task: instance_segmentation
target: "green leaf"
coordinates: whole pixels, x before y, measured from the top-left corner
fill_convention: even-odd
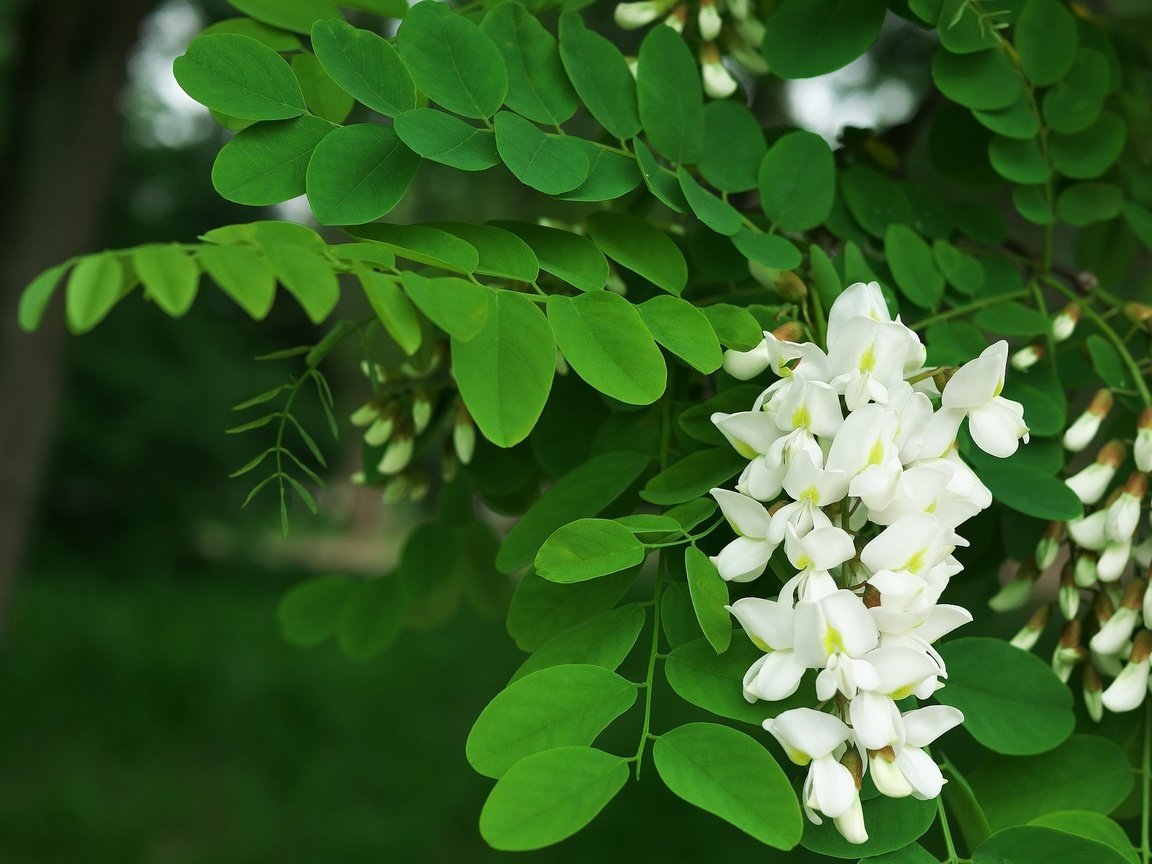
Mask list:
[[[887,262],[901,291],[908,299],[921,308],[934,309],[944,297],[945,279],[937,269],[931,247],[912,229],[904,225],[893,224],[886,229],[884,249]]]
[[[1075,226],[1082,226],[1115,218],[1120,212],[1123,201],[1122,194],[1119,188],[1111,183],[1095,182],[1073,183],[1064,188],[1057,199],[1057,213],[1061,219]]]
[[[403,0],[341,0],[341,5],[347,8],[355,9],[388,18],[403,18],[408,9],[408,4]]]
[[[264,248],[266,258],[278,280],[298,301],[313,323],[320,323],[330,315],[339,299],[340,290],[337,278],[330,262],[324,257],[309,249],[287,244],[266,244]]]
[[[1068,74],[1045,92],[1042,103],[1042,112],[1045,123],[1054,132],[1062,134],[1072,134],[1080,132],[1092,125],[1099,117],[1108,93],[1110,74],[1108,61],[1103,54],[1088,48],[1080,48],[1075,57],[1075,62]]]
[[[540,266],[535,254],[527,243],[511,232],[491,225],[457,222],[430,222],[430,227],[445,231],[466,241],[477,250],[479,257],[475,272],[525,282],[533,282],[538,278]]]
[[[1025,0],[1013,31],[1013,41],[1019,56],[1022,69],[1033,85],[1042,88],[1056,83],[1070,71],[1075,61],[1078,42],[1076,19],[1066,5],[1058,0]]]
[[[70,266],[70,261],[47,269],[39,274],[25,289],[19,301],[18,318],[20,327],[30,333],[37,329],[61,279]]]
[[[970,461],[980,479],[986,484],[996,500],[1014,510],[1040,519],[1065,521],[1082,516],[1082,508],[1079,499],[1061,479],[1039,466],[1030,465],[1017,459],[1002,460],[972,452]],[[1016,456],[1023,454],[1023,449]]]
[[[993,751],[1010,755],[1029,755],[1049,751],[1066,740],[1075,726],[1071,693],[1046,662],[999,639],[969,637],[945,642],[939,649],[946,662],[949,674],[946,685],[935,694],[939,702],[959,708],[965,715],[965,728],[979,742]],[[988,669],[997,669],[997,674],[989,676]]]
[[[592,292],[572,298],[552,294],[548,299],[548,320],[555,335],[556,343],[575,372],[596,390],[628,404],[645,405],[656,401],[664,392],[667,381],[667,370],[663,356],[634,306],[622,297],[610,292]]]
[[[712,326],[720,342],[724,347],[742,351],[750,350],[758,345],[764,338],[764,329],[746,308],[731,304],[717,303],[699,308]]]
[[[738,251],[745,257],[768,268],[776,270],[794,269],[802,263],[802,257],[800,251],[792,242],[781,236],[763,233],[743,226],[731,239]]]
[[[1118,852],[1102,843],[1050,828],[1033,826],[1011,827],[992,836],[972,852],[972,864],[1047,864],[1058,860],[1062,864],[1122,864],[1126,859]]]
[[[730,448],[724,447],[691,453],[662,471],[650,480],[640,493],[641,498],[654,504],[665,505],[679,504],[704,495],[712,488],[724,484],[745,467],[747,460]]]
[[[758,170],[758,183],[762,210],[773,223],[784,230],[805,231],[822,224],[831,212],[835,193],[836,173],[832,154],[826,142],[818,135],[805,131],[794,131],[776,140],[763,157]]]
[[[488,315],[483,327],[474,338],[464,343],[454,338],[451,345],[452,365],[461,397],[480,430],[486,438],[501,447],[510,447],[527,437],[538,419],[550,392],[556,362],[554,337],[544,313],[527,297],[508,292],[491,292],[488,299]]]
[[[557,665],[574,664],[590,664],[614,670],[622,663],[635,645],[646,619],[645,609],[635,603],[610,610],[564,630],[539,647],[519,668],[512,678],[514,682],[537,670]]]
[[[725,652],[730,645],[732,633],[731,619],[726,607],[729,601],[727,584],[720,576],[715,566],[707,556],[693,545],[685,548],[685,565],[692,604],[704,635],[718,654]]]
[[[197,253],[197,257],[204,270],[217,284],[228,295],[255,320],[262,320],[270,312],[275,296],[275,275],[266,259],[253,250],[238,246],[202,246]]]
[[[914,844],[879,856],[862,859],[859,864],[938,864],[938,860],[918,844]]]
[[[351,235],[382,244],[398,257],[439,268],[464,274],[473,273],[479,261],[479,254],[475,248],[463,240],[447,232],[420,225],[403,225],[375,223],[346,229]]]
[[[657,342],[703,374],[709,374],[717,370],[722,365],[722,353],[718,339],[707,317],[694,305],[679,298],[666,295],[657,295],[636,307],[642,320]]]
[[[634,138],[631,143],[644,184],[657,199],[670,209],[678,213],[687,213],[690,209],[675,174],[660,164],[655,156],[641,138]]]
[[[914,213],[910,202],[900,189],[886,176],[868,166],[856,165],[840,173],[841,189],[846,206],[854,219],[871,235],[882,238],[890,224],[913,225]]]
[[[570,201],[606,201],[621,197],[639,186],[642,180],[636,161],[592,142],[570,137],[569,141],[582,149],[588,160],[589,167],[587,179],[577,188],[558,197]]]
[[[1140,864],[1140,858],[1124,830],[1117,822],[1102,814],[1076,810],[1066,810],[1046,814],[1031,821],[1030,825],[1049,828],[1068,834],[1095,841],[1116,850],[1127,864]]]
[[[608,265],[602,253],[586,238],[568,231],[522,222],[497,221],[492,224],[518,236],[530,246],[539,260],[540,268],[582,291],[598,291],[606,284],[609,273]]]
[[[1122,211],[1125,221],[1132,232],[1146,248],[1152,249],[1152,213],[1147,208],[1132,202],[1125,202],[1122,207]]]
[[[626,783],[629,775],[628,764],[623,758],[587,747],[562,747],[534,754],[513,765],[500,779],[485,802],[480,818],[480,832],[486,842],[495,849],[503,851],[525,851],[539,849],[559,842],[576,833],[593,820]]]
[[[495,116],[495,129],[497,149],[501,157],[516,178],[526,185],[546,194],[555,195],[573,190],[582,184],[588,176],[589,164],[582,148],[561,136],[547,135],[531,122],[511,112],[501,111]]]
[[[1021,403],[1024,408],[1026,420],[1032,434],[1042,436],[1055,436],[1061,434],[1067,424],[1067,403],[1060,385],[1053,380],[1054,386],[1044,386],[1037,376],[1042,374],[1042,370],[1033,370],[1027,378],[1016,376],[1008,379],[1002,393],[1004,397]]]
[[[577,107],[576,95],[565,74],[556,41],[525,6],[514,0],[504,0],[487,13],[479,26],[497,47],[504,59],[508,74],[508,92],[505,102],[509,108],[532,121],[549,124],[560,124],[571,118]]]
[[[677,177],[686,200],[695,215],[706,225],[718,234],[731,235],[739,231],[742,225],[742,216],[734,207],[704,189],[682,165],[677,170]]]
[[[951,53],[960,54],[971,53],[996,46],[997,31],[992,25],[993,20],[987,13],[992,10],[981,7],[979,11],[966,0],[934,0],[939,13],[930,23],[936,24],[937,32],[941,44]]]
[[[677,521],[680,525],[683,532],[688,532],[714,514],[717,508],[716,502],[710,497],[703,497],[674,506],[665,511],[665,515]]]
[[[1105,109],[1093,124],[1081,132],[1069,135],[1053,134],[1050,138],[1050,153],[1053,165],[1057,171],[1068,178],[1080,180],[1093,179],[1100,176],[1113,166],[1122,153],[1127,135],[1127,124],[1121,116]]]
[[[400,56],[418,87],[432,100],[448,110],[466,117],[478,119],[491,117],[499,109],[508,91],[508,76],[502,55],[489,37],[475,24],[438,0],[422,0],[410,9],[398,31],[397,45]]]
[[[1040,119],[1035,112],[1029,91],[1020,91],[1015,101],[1007,107],[991,111],[974,110],[972,115],[986,128],[1002,136],[1015,139],[1032,139],[1040,133]]]
[[[66,317],[69,329],[74,333],[80,334],[90,331],[103,320],[122,295],[124,287],[124,273],[120,260],[110,251],[84,257],[73,270],[68,280],[66,292]]]
[[[339,639],[341,648],[345,655],[352,659],[367,659],[377,656],[388,648],[397,637],[403,626],[406,607],[397,579],[389,575],[356,584],[347,599],[339,627]]]
[[[369,267],[390,270],[396,266],[396,255],[382,244],[370,242],[348,242],[335,244],[329,247],[329,252],[339,260],[363,264]]]
[[[277,52],[289,52],[301,50],[301,42],[297,36],[283,30],[246,17],[237,17],[214,22],[200,31],[200,35],[223,33],[247,36],[263,43]]]
[[[321,225],[348,225],[372,222],[390,212],[403,197],[420,164],[420,158],[404,145],[392,128],[376,124],[358,124],[334,128],[316,147],[307,168],[306,185],[309,203]]]
[[[648,459],[640,454],[627,451],[616,451],[592,457],[563,476],[534,503],[508,534],[496,558],[496,566],[501,572],[512,573],[530,564],[543,544],[557,529],[574,520],[597,515],[632,485],[648,466]]]
[[[397,133],[407,146],[422,157],[465,171],[482,171],[500,163],[494,132],[475,127],[456,117],[431,108],[417,108],[395,117],[394,125]]]
[[[764,20],[766,31],[762,46],[764,56],[773,72],[781,77],[790,79],[815,77],[837,70],[864,54],[880,34],[887,8],[883,0],[780,0]]]
[[[559,47],[562,63],[578,95],[591,114],[614,138],[622,140],[633,138],[640,130],[636,83],[622,54],[612,42],[595,32],[586,28],[579,14],[565,11],[559,21]]]
[[[937,239],[931,246],[936,265],[947,281],[958,291],[969,296],[978,292],[984,283],[984,271],[977,259],[945,240]]]
[[[1097,334],[1092,334],[1084,341],[1092,361],[1093,367],[1101,379],[1112,388],[1119,389],[1130,389],[1134,386],[1127,368],[1116,349],[1108,340]]]
[[[809,850],[835,858],[855,859],[859,856],[876,856],[903,849],[924,835],[936,817],[937,808],[934,800],[922,801],[911,797],[895,799],[881,795],[862,802],[864,820],[868,828],[869,839],[864,844],[852,844],[839,834],[832,820],[825,820],[822,826],[805,823],[802,845]]]
[[[322,20],[315,23],[311,32],[312,46],[317,58],[333,81],[359,102],[372,110],[393,117],[416,108],[415,84],[393,45],[378,34],[352,26],[341,20]]]
[[[986,50],[969,54],[954,54],[942,49],[936,50],[931,69],[932,77],[942,94],[952,101],[971,109],[987,111],[1008,108],[1018,97],[1021,85],[1011,61],[999,47]]]
[[[410,601],[435,597],[435,593],[452,580],[458,561],[464,551],[459,544],[451,527],[436,521],[428,521],[417,525],[406,538],[394,576],[400,587],[401,596]]]
[[[252,18],[272,26],[308,35],[315,21],[322,19],[339,18],[340,14],[332,0],[292,0],[288,3],[283,0],[228,0],[230,5]]]
[[[1052,175],[1052,168],[1044,154],[1037,139],[1019,140],[996,135],[989,144],[989,158],[995,171],[1006,179],[1018,184],[1042,184]]]
[[[479,774],[498,779],[520,760],[537,753],[559,747],[590,745],[607,726],[635,703],[638,691],[634,685],[613,672],[592,665],[563,665],[540,670],[512,684],[493,699],[476,720],[467,738],[466,753],[469,763]]]
[[[766,151],[766,144],[758,119],[742,104],[733,100],[720,100],[707,103],[703,112],[704,144],[697,167],[705,180],[719,190],[730,193],[749,191],[757,187],[759,166]]]
[[[1014,185],[1012,191],[1012,202],[1018,213],[1025,219],[1037,225],[1049,225],[1054,223],[1056,217],[1051,203],[1048,198],[1048,185],[1038,185],[1030,186]]]
[[[384,328],[406,355],[412,356],[418,350],[422,342],[422,331],[414,308],[393,277],[364,269],[359,269],[357,274],[370,304]]]
[[[678,247],[667,235],[646,221],[617,212],[600,211],[587,216],[588,231],[596,245],[610,258],[671,294],[679,295],[687,283],[687,265]]]
[[[310,112],[333,123],[343,123],[355,106],[355,100],[334,82],[313,54],[306,52],[298,52],[292,57],[291,68],[299,84]]]
[[[294,645],[307,647],[321,643],[337,635],[346,602],[357,586],[351,579],[338,576],[326,576],[311,579],[293,586],[280,599],[276,612],[283,638]]]
[[[209,108],[235,117],[253,120],[281,120],[296,117],[306,112],[304,98],[297,80],[288,64],[271,48],[252,38],[230,33],[194,37],[185,53],[174,60],[173,73],[181,87],[192,98]]]
[[[403,286],[409,298],[429,320],[456,341],[465,343],[477,336],[486,323],[490,310],[490,289],[457,277],[441,277],[429,278],[411,271],[405,271],[402,276]]]
[[[151,244],[139,247],[132,253],[132,264],[147,293],[165,313],[173,317],[180,317],[186,313],[194,301],[199,283],[200,271],[195,261],[177,244]]]
[[[653,746],[653,759],[661,778],[671,791],[691,804],[715,815],[747,833],[762,843],[780,849],[791,849],[800,841],[804,822],[795,794],[786,775],[762,744],[740,731],[712,723],[690,723],[665,732]]]
[[[998,304],[980,311],[973,317],[973,323],[982,329],[996,333],[1013,336],[1032,336],[1045,334],[1050,329],[1050,320],[1044,315],[1031,307],[1012,301]]]
[[[508,609],[507,630],[522,651],[534,651],[561,632],[573,626],[611,609],[625,593],[635,578],[636,571],[625,571],[588,582],[566,585],[550,582],[529,571],[517,585]]]
[[[652,27],[642,42],[638,53],[636,86],[639,116],[643,128],[653,148],[674,163],[695,163],[701,156],[703,144],[703,100],[699,70],[695,59],[680,34],[667,27]]]
[[[715,446],[727,444],[727,440],[710,419],[715,412],[732,413],[747,410],[764,391],[762,385],[745,384],[731,387],[721,391],[705,402],[693,404],[681,411],[677,417],[677,424],[683,432],[693,439]]]
[[[1051,812],[1069,809],[1108,813],[1127,798],[1134,785],[1133,773],[1126,755],[1119,745],[1101,737],[1076,734],[1056,749],[1040,755],[1024,757],[993,756],[970,776],[971,784],[994,830],[1025,823]]]
[[[217,192],[228,201],[254,206],[265,206],[282,202],[304,194],[306,190],[306,170],[314,149],[335,126],[327,121],[308,114],[294,119],[256,124],[240,132],[220,149],[212,168],[212,183]]]
[[[545,542],[536,555],[534,564],[537,574],[550,581],[561,583],[583,582],[639,565],[645,558],[646,548],[629,529],[609,519],[583,518],[570,523],[556,530]]]

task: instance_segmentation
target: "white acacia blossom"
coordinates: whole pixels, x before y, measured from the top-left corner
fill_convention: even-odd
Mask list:
[[[793,698],[808,675],[814,680],[815,705],[786,711],[763,723],[794,763],[810,766],[802,795],[805,812],[817,825],[828,817],[847,840],[862,844],[868,836],[858,793],[863,775],[871,770],[878,791],[891,797],[936,798],[944,781],[926,747],[963,719],[958,709],[942,706],[908,709],[903,699],[927,699],[942,685],[948,670],[931,643],[972,619],[966,609],[938,603],[950,578],[962,569],[952,552],[967,543],[958,532],[964,522],[991,504],[991,495],[959,455],[955,436],[965,420],[975,445],[996,457],[1010,456],[1029,435],[1020,404],[1002,397],[1008,345],[1000,341],[960,369],[938,391],[917,334],[892,317],[877,283],[856,283],[833,303],[827,318],[828,352],[811,343],[794,342],[795,330],[772,332],[751,352],[727,352],[723,367],[736,378],[748,379],[771,370],[777,377],[746,412],[712,415],[712,420],[737,452],[750,461],[733,490],[711,490],[737,537],[713,559],[724,580],[747,583],[760,578],[779,549],[796,572],[773,599],[746,596],[727,607],[763,654],[746,673],[742,690],[747,701]],[[1131,540],[1132,508],[1126,501],[1100,520],[1101,544]],[[1129,634],[1121,622],[1116,639]]]

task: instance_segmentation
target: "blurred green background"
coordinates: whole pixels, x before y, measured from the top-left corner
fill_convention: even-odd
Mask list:
[[[220,2],[125,0],[0,1],[0,145],[4,151],[2,227],[7,243],[0,279],[0,619],[0,862],[18,864],[69,862],[465,862],[519,859],[546,861],[804,861],[804,853],[774,853],[670,796],[649,772],[574,842],[531,856],[504,856],[484,848],[475,823],[490,782],[470,772],[463,745],[474,717],[520,661],[501,623],[463,611],[448,628],[406,633],[384,658],[357,664],[333,648],[299,649],[281,640],[274,613],[285,588],[319,572],[368,572],[388,565],[402,530],[419,512],[385,510],[378,496],[339,481],[358,468],[358,448],[327,441],[334,477],[318,521],[297,509],[292,538],[281,541],[272,495],[241,511],[247,486],[226,476],[259,449],[254,440],[222,433],[237,420],[228,407],[285,379],[286,367],[252,361],[261,353],[317,339],[302,315],[284,302],[259,326],[215,292],[205,291],[188,317],[175,323],[138,298],[124,304],[92,334],[66,338],[57,306],[34,337],[16,331],[14,309],[20,290],[40,269],[78,253],[157,240],[191,240],[210,227],[255,218],[307,218],[298,205],[261,215],[220,201],[210,188],[209,168],[224,135],[171,81],[170,61],[203,25],[232,13]],[[839,104],[810,89],[794,95],[792,110],[812,122],[893,124],[909,117],[926,88],[927,40],[904,28],[885,36],[897,88],[876,99],[870,65],[843,77]],[[425,212],[460,219],[523,215],[497,172],[479,177],[426,171],[400,220]],[[345,415],[367,392],[351,357],[331,373]],[[758,95],[766,118],[782,116],[785,95],[769,90]]]

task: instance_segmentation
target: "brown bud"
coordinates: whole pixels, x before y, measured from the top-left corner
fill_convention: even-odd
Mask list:
[[[1051,613],[1051,608],[1050,604],[1045,604],[1036,608],[1031,615],[1025,625],[1025,628],[1034,631],[1042,631],[1047,625],[1050,619]]]
[[[782,499],[770,505],[767,509],[769,515],[774,515],[788,503],[786,500]]]
[[[1127,448],[1123,441],[1117,439],[1113,439],[1103,445],[1097,455],[1096,463],[1109,466],[1113,468],[1118,468],[1123,462],[1127,455]]]
[[[1127,585],[1123,594],[1121,602],[1121,607],[1135,611],[1142,610],[1143,598],[1147,585],[1144,579],[1136,577]]]
[[[1129,321],[1146,329],[1152,326],[1152,306],[1143,303],[1135,302],[1129,302],[1123,305],[1123,312],[1125,316]]]
[[[797,342],[802,339],[804,332],[803,327],[800,322],[794,321],[783,323],[772,331],[772,334],[778,341]]]
[[[1129,657],[1129,662],[1137,663],[1145,661],[1152,653],[1152,634],[1149,630],[1143,629],[1135,637]]]
[[[878,608],[881,604],[881,592],[870,584],[865,584],[862,600],[866,608]]]
[[[1102,681],[1099,671],[1093,663],[1086,663],[1082,672],[1082,680],[1083,688],[1086,693],[1099,693],[1102,689]]]
[[[1113,396],[1110,390],[1106,388],[1101,388],[1095,393],[1086,410],[1090,413],[1103,417],[1111,410],[1114,401]]]
[[[1152,429],[1152,407],[1145,407],[1140,414],[1138,421],[1138,429]]]
[[[1123,488],[1124,493],[1139,499],[1143,498],[1147,492],[1148,486],[1147,475],[1142,472],[1134,471],[1129,476]]]
[[[850,772],[858,790],[861,788],[864,769],[864,764],[858,752],[855,748],[849,748],[841,758],[840,763],[846,767]]]
[[[808,287],[793,271],[785,270],[779,273],[775,286],[776,290],[783,298],[793,302],[802,302],[808,297]]]
[[[1046,526],[1042,536],[1057,541],[1063,541],[1065,534],[1065,523],[1061,521],[1050,521]]]
[[[1098,591],[1095,596],[1093,602],[1093,612],[1098,622],[1102,624],[1108,621],[1115,613],[1115,607],[1113,603],[1104,591]]]
[[[933,376],[933,382],[939,391],[943,392],[948,383],[958,370],[956,367],[946,367],[937,371]]]

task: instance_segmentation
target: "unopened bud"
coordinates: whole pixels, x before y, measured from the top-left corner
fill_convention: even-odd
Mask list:
[[[1012,579],[1002,587],[988,602],[989,607],[994,611],[1001,612],[1017,609],[1025,605],[1030,598],[1035,581],[1039,574],[1034,562],[1029,561],[1022,564]]]
[[[1067,620],[1071,620],[1077,617],[1080,606],[1080,591],[1075,582],[1071,563],[1063,568],[1058,596],[1059,605],[1063,616]]]
[[[1102,690],[1102,683],[1099,671],[1093,663],[1085,663],[1082,673],[1082,691],[1086,709],[1090,717],[1096,722],[1100,722],[1103,715],[1103,703],[1101,698]]]
[[[1080,643],[1081,629],[1079,620],[1075,619],[1066,623],[1052,657],[1052,667],[1060,679],[1066,683],[1074,666],[1086,657],[1086,652]]]
[[[1100,581],[1106,583],[1115,582],[1121,578],[1131,559],[1131,540],[1124,541],[1109,541],[1101,552],[1097,561],[1097,574]]]
[[[780,271],[776,285],[776,289],[783,298],[792,302],[801,303],[807,299],[809,291],[807,286],[796,273],[790,270]]]
[[[1035,645],[1041,636],[1050,619],[1051,611],[1050,605],[1045,604],[1036,608],[1025,624],[1010,641],[1013,646],[1029,652]]]
[[[1105,592],[1101,591],[1096,593],[1093,602],[1093,614],[1098,624],[1102,626],[1114,616],[1116,612],[1115,605]]]
[[[1069,303],[1053,320],[1051,330],[1053,342],[1062,342],[1069,338],[1074,332],[1080,317],[1080,309],[1077,303]]]
[[[882,599],[880,591],[870,584],[865,584],[862,598],[865,608],[877,608],[881,605]]]
[[[1077,453],[1087,447],[1098,431],[1103,420],[1111,410],[1113,399],[1111,392],[1106,389],[1101,389],[1096,393],[1085,411],[1068,427],[1063,437],[1064,448]]]
[[[457,458],[462,465],[469,465],[474,455],[476,436],[476,430],[470,414],[462,403],[458,407],[453,430],[453,444]]]
[[[791,321],[780,325],[771,331],[773,337],[780,341],[797,343],[803,338],[804,332],[803,325],[797,321]]]
[[[409,486],[408,495],[408,499],[414,503],[422,501],[427,495],[430,489],[430,480],[427,472],[422,469],[410,471],[407,476]]]
[[[1132,472],[1118,497],[1107,509],[1105,521],[1105,532],[1109,539],[1117,543],[1130,542],[1138,526],[1143,500],[1147,492],[1147,476],[1141,472]]]
[[[878,750],[869,750],[869,769],[874,783],[881,794],[891,798],[900,798],[907,797],[913,794],[913,789],[900,769],[895,763],[895,751],[890,745]]]
[[[1095,553],[1085,551],[1078,554],[1075,561],[1074,578],[1077,587],[1084,589],[1090,589],[1097,584],[1098,578]]]
[[[407,423],[403,423],[398,426],[377,466],[378,473],[388,475],[397,474],[405,469],[411,460],[414,448],[414,441],[411,428]]]
[[[719,36],[723,23],[720,15],[716,7],[715,0],[700,0],[697,16],[697,22],[700,36],[703,41],[710,42]]]
[[[1035,365],[1045,355],[1045,349],[1042,343],[1036,343],[1025,347],[1013,353],[1010,359],[1011,366],[1018,371],[1026,371]]]
[[[934,384],[938,391],[942,393],[949,382],[959,369],[956,367],[946,367],[935,372],[932,378]]]
[[[1141,413],[1138,422],[1134,446],[1134,457],[1137,469],[1143,472],[1152,472],[1152,407],[1145,407]]]
[[[736,80],[724,65],[721,56],[713,43],[707,43],[701,48],[700,55],[702,83],[705,93],[712,99],[725,99],[731,96],[736,90],[738,85]]]
[[[431,397],[425,388],[416,388],[412,395],[412,418],[415,436],[419,436],[427,427],[431,419],[433,406]]]
[[[687,19],[687,8],[682,4],[676,7],[670,14],[666,16],[663,23],[678,33],[682,33],[685,27]]]
[[[394,505],[399,503],[406,499],[408,491],[408,482],[406,477],[402,474],[392,477],[384,486],[382,492],[382,499],[386,505]]]
[[[368,425],[375,421],[379,415],[377,405],[373,402],[368,402],[360,407],[350,416],[350,420],[353,425],[359,427],[363,427]]]
[[[1064,538],[1065,530],[1063,522],[1055,521],[1050,521],[1046,527],[1044,532],[1037,544],[1035,555],[1036,567],[1041,571],[1045,571],[1054,563],[1058,556]]]
[[[1123,309],[1123,313],[1130,322],[1141,327],[1146,330],[1152,329],[1152,306],[1143,303],[1135,302],[1129,302],[1124,304]]]
[[[379,408],[376,418],[364,433],[364,440],[369,446],[376,447],[383,446],[393,434],[399,412],[399,406],[393,401]]]
[[[851,746],[840,759],[840,763],[848,769],[852,776],[858,791],[861,787],[864,770],[864,763],[857,749]]]
[[[614,11],[614,20],[619,27],[626,30],[640,28],[654,21],[663,14],[665,6],[649,0],[635,0],[635,2],[625,2],[617,4]]]

